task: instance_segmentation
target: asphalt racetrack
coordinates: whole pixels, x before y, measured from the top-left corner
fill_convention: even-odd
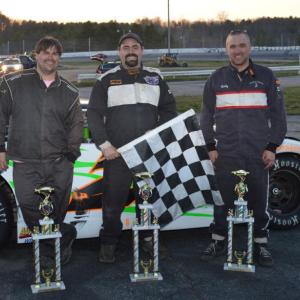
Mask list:
[[[163,281],[131,283],[129,279],[133,264],[131,231],[124,232],[121,239],[117,253],[117,260],[115,264],[102,264],[97,261],[98,239],[76,240],[73,249],[73,256],[71,262],[62,269],[63,280],[67,290],[35,295],[32,295],[30,286],[33,280],[32,245],[17,245],[13,242],[0,251],[0,300],[55,299],[85,299],[123,299],[165,299],[171,300],[216,299],[281,299],[290,300],[300,298],[300,226],[290,230],[277,230],[271,232],[270,245],[275,263],[274,268],[264,268],[256,265],[256,273],[224,271],[223,266],[226,257],[220,257],[211,262],[202,262],[199,258],[201,250],[206,247],[209,240],[208,228],[163,232],[159,236],[167,248],[168,256],[160,261],[160,270],[163,277]],[[246,234],[246,227],[235,226],[234,230],[237,247],[244,247],[243,238]]]

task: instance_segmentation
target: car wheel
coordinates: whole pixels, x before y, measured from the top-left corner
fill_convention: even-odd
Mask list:
[[[288,229],[294,227],[299,224],[300,214],[300,160],[293,157],[282,156],[277,158],[274,166],[270,173],[269,196],[269,204],[270,222],[269,226],[272,228],[283,229]]]
[[[13,214],[11,206],[3,190],[1,190],[0,193],[0,247],[4,246],[6,244],[10,237],[12,231],[13,221]]]

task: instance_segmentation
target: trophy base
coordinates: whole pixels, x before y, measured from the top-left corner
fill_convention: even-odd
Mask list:
[[[31,287],[32,293],[35,294],[43,292],[49,292],[61,290],[65,290],[66,289],[64,284],[63,281],[59,281],[61,282],[52,282],[48,285],[44,284],[46,283],[36,284],[32,284]]]
[[[59,232],[51,232],[53,233],[48,234],[50,233],[45,234],[41,233],[36,234],[32,234],[32,239],[35,240],[53,239],[54,239],[62,237],[62,234]]]
[[[130,274],[130,278],[131,282],[139,282],[152,281],[156,281],[163,280],[163,278],[159,271],[154,273],[149,273],[146,275],[143,273],[136,273]]]
[[[137,224],[139,225],[134,225],[132,228],[133,231],[138,230],[136,231],[151,230],[160,229],[160,226],[158,224],[154,224],[148,225],[150,224],[143,224],[145,225]]]
[[[249,272],[255,273],[255,266],[250,264],[243,264],[229,263],[225,263],[224,266],[224,270],[231,271]]]

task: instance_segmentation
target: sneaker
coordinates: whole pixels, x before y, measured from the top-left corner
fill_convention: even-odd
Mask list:
[[[99,251],[98,260],[103,263],[114,263],[115,261],[115,253],[116,245],[112,244],[102,244]]]
[[[267,244],[263,244],[255,243],[254,246],[254,254],[256,259],[261,266],[266,267],[272,267],[273,265],[273,259],[271,254],[267,247]]]
[[[221,255],[225,254],[226,250],[225,244],[225,240],[212,240],[212,241],[208,246],[201,254],[201,260],[206,261],[212,260],[214,258]]]

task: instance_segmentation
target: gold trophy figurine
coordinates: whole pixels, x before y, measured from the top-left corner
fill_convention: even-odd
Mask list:
[[[248,172],[243,170],[239,170],[237,171],[233,171],[232,173],[240,178],[241,181],[237,184],[236,185],[234,190],[238,196],[238,198],[239,198],[243,199],[244,195],[248,192],[248,190],[247,186],[245,182],[246,176],[250,173]]]
[[[248,192],[248,188],[245,182],[246,178],[246,177],[249,173],[249,172],[242,170],[236,170],[238,171],[233,171],[232,173],[240,178],[240,182],[238,182],[235,186],[234,190],[239,198],[235,202],[234,200],[235,207],[235,211],[236,223],[239,222],[244,223],[244,219],[246,219],[248,215],[248,212],[247,203],[244,199],[244,195]]]
[[[153,261],[151,259],[147,261],[141,260],[141,265],[144,271],[144,276],[145,278],[148,277],[149,271],[152,266]]]
[[[54,188],[48,187],[43,187],[45,188],[35,189],[35,192],[43,196],[44,198],[41,202],[39,206],[39,209],[41,213],[44,217],[41,221],[40,219],[41,230],[43,234],[51,234],[52,232],[52,225],[54,224],[53,220],[49,217],[53,212],[54,211],[54,207],[52,201],[51,202],[50,197],[51,194],[54,190]]]
[[[52,291],[57,290],[64,290],[65,286],[61,278],[60,246],[60,239],[62,235],[59,230],[59,225],[54,223],[53,219],[50,218],[50,216],[53,212],[54,208],[53,204],[50,198],[51,193],[54,192],[54,188],[48,187],[36,188],[34,192],[44,197],[39,206],[39,209],[43,218],[38,221],[40,226],[34,226],[32,234],[33,243],[34,251],[34,260],[35,280],[34,284],[31,285],[32,293],[36,293]],[[55,261],[55,268],[43,269],[41,272],[40,257],[40,241],[45,239],[55,239],[55,247],[54,251]],[[51,280],[55,272],[55,281],[51,281]],[[45,282],[42,283],[41,279],[41,274]]]
[[[246,182],[246,176],[250,173],[243,170],[238,170],[231,173],[235,175],[240,178],[240,182],[236,183],[234,190],[238,197],[238,199],[234,201],[235,209],[229,209],[227,218],[228,224],[228,238],[227,259],[227,263],[224,264],[224,270],[236,271],[251,272],[255,272],[255,267],[253,264],[253,228],[254,220],[252,211],[248,211],[247,205],[247,201],[244,200],[244,195],[248,192],[248,188]],[[248,223],[248,232],[247,251],[233,251],[232,244],[233,246],[233,225],[237,223]],[[247,262],[246,264],[242,263],[245,257]],[[235,261],[234,263],[233,255],[234,254]]]
[[[156,218],[152,218],[151,213],[153,209],[153,205],[148,202],[152,195],[152,188],[149,182],[153,174],[145,172],[135,174],[135,177],[143,180],[144,184],[139,188],[139,194],[144,203],[138,205],[141,213],[140,225],[137,221],[132,227],[133,235],[133,265],[134,273],[130,274],[130,278],[131,282],[148,281],[154,281],[163,279],[159,271],[159,266],[158,268],[159,261],[158,254],[159,242],[159,238],[158,238],[160,226],[159,225]],[[153,231],[153,260],[151,259],[147,261],[143,260],[139,261],[139,232],[145,230],[149,230]],[[140,266],[143,268],[144,272],[140,272]]]

